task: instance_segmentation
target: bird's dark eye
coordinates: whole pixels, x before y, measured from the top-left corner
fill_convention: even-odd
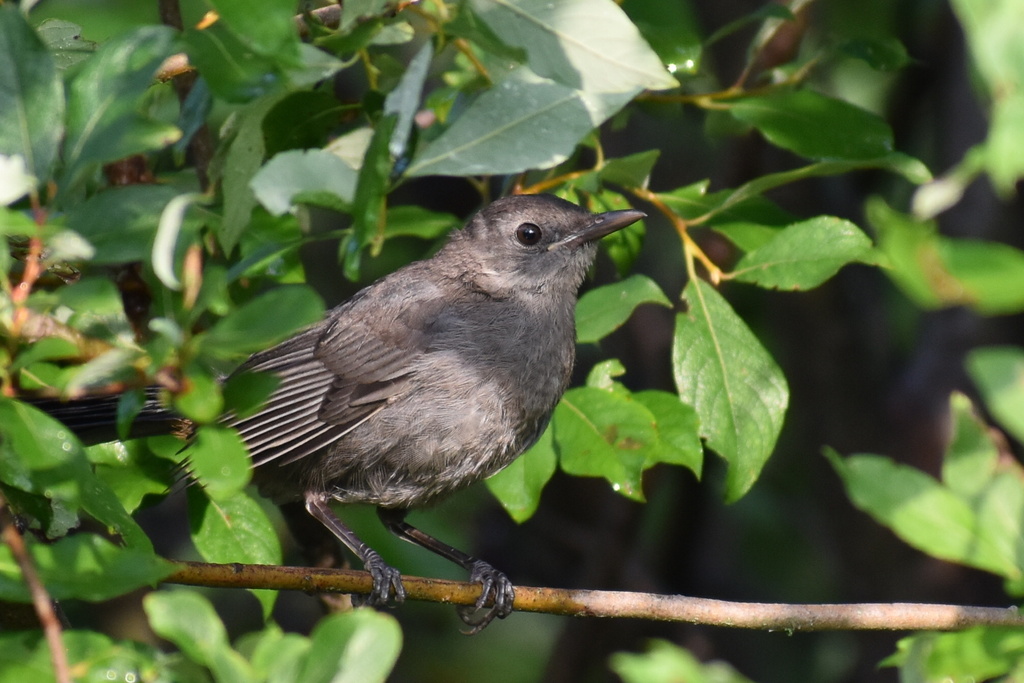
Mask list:
[[[542,239],[542,230],[536,224],[530,223],[522,223],[516,230],[516,237],[519,242],[526,246],[531,246],[536,244]]]

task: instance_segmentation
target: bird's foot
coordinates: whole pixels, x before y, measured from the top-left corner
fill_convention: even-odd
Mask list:
[[[500,572],[484,561],[476,560],[471,567],[470,581],[482,585],[481,594],[475,604],[456,607],[457,611],[463,622],[472,628],[468,631],[463,631],[468,635],[473,635],[483,630],[495,617],[504,619],[512,612],[515,595],[514,586],[504,573]]]
[[[404,601],[406,594],[400,572],[396,569],[385,563],[378,553],[371,550],[367,553],[364,563],[364,568],[372,577],[373,585],[370,593],[360,600],[354,602],[375,607],[388,606],[393,593],[394,604],[400,604]]]

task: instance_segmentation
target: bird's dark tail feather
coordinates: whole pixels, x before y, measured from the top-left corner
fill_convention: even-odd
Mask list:
[[[120,438],[117,427],[119,395],[91,396],[67,401],[53,398],[22,399],[62,422],[86,445],[115,441]],[[182,430],[183,418],[167,409],[160,400],[160,386],[146,387],[142,406],[132,422],[128,438],[137,438],[178,433]]]

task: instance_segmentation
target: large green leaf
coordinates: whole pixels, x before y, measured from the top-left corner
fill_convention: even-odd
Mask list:
[[[557,460],[553,439],[553,430],[549,428],[545,430],[536,444],[505,468],[486,480],[486,484],[512,518],[519,522],[525,521],[531,517],[539,504],[541,492],[556,470]]]
[[[966,367],[983,398],[986,406],[993,416],[1018,441],[1024,443],[1024,351],[1019,347],[989,347],[972,350],[967,357]]]
[[[728,109],[734,117],[757,128],[773,144],[813,160],[863,160],[883,157],[893,152],[893,136],[889,125],[878,116],[841,100],[833,99],[809,90],[800,90],[738,99]]]
[[[67,216],[68,227],[86,238],[97,251],[91,262],[101,265],[147,260],[151,252],[160,212],[178,193],[173,187],[161,185],[137,184],[127,186],[110,188],[69,209]]]
[[[873,251],[871,241],[858,227],[849,221],[829,216],[819,216],[790,226],[779,231],[766,243],[745,255],[736,265],[731,274],[737,280],[754,283],[764,287],[791,290],[807,290],[815,287],[831,277],[843,266],[851,262],[867,260]]]
[[[420,151],[407,172],[409,176],[500,174],[515,173],[534,168],[549,167],[566,159],[583,137],[627,103],[632,95],[620,93],[588,93],[536,75],[528,67],[519,67],[475,100],[443,134]]]
[[[230,135],[224,134],[227,147],[222,166],[211,166],[211,176],[221,178],[224,200],[224,215],[217,238],[225,252],[230,253],[238,242],[242,234],[249,226],[256,199],[250,183],[263,161],[266,149],[263,127],[264,118],[285,95],[284,90],[260,98],[246,105],[238,114]]]
[[[276,530],[258,503],[243,491],[239,491],[213,499],[194,486],[189,491],[188,505],[192,540],[203,558],[208,562],[277,565],[282,563],[282,553]],[[277,595],[277,591],[261,590],[252,590],[262,605],[265,618],[269,617]]]
[[[357,172],[336,155],[323,149],[289,150],[275,155],[253,176],[249,184],[256,199],[273,215],[281,215],[289,211],[298,203],[308,203],[338,210],[348,210],[355,195]]]
[[[61,180],[61,191],[66,192],[90,169],[96,165],[172,144],[182,133],[174,126],[152,118],[142,112],[142,99],[152,85],[156,70],[173,49],[174,32],[167,26],[145,26],[107,41],[75,74],[68,85],[67,133],[64,145],[65,170]]]
[[[126,594],[141,587],[154,585],[174,571],[174,565],[147,550],[119,547],[101,537],[91,533],[82,533],[62,538],[50,544],[31,543],[29,547],[33,563],[49,595],[54,599],[78,599],[92,601],[102,601]],[[2,545],[0,549],[0,599],[25,602],[31,600],[18,566],[8,546]]]
[[[690,311],[677,317],[672,356],[674,377],[681,399],[696,409],[707,444],[729,463],[725,494],[728,501],[737,500],[753,485],[776,443],[790,396],[784,375],[751,331],[713,287],[699,279],[688,284],[683,294]]]
[[[229,357],[257,352],[283,340],[301,328],[319,321],[323,317],[324,309],[322,301],[310,287],[303,285],[287,285],[267,292],[243,304],[215,324],[201,340],[203,350],[218,357]]]
[[[0,7],[0,113],[0,155],[20,155],[25,159],[27,171],[41,181],[49,177],[49,172],[55,158],[63,131],[64,99],[63,87],[54,59],[26,21],[18,7],[12,2]]]
[[[637,306],[652,303],[670,307],[671,303],[656,283],[648,277],[638,274],[630,277],[625,280],[593,289],[587,292],[579,299],[576,309],[576,323],[578,340],[583,343],[596,342],[609,334],[626,322]]]
[[[195,591],[187,590],[153,592],[145,597],[143,604],[151,626],[156,634],[173,643],[190,659],[210,669],[217,683],[244,683],[255,680],[254,673],[248,662],[236,651],[230,647],[224,625],[209,601]]]
[[[983,145],[986,167],[997,189],[1006,197],[1012,193],[1018,180],[1024,175],[1024,58],[1019,30],[1023,17],[1019,0],[954,0],[951,4],[957,15],[966,36],[976,70],[988,92],[991,109],[988,138]]]
[[[590,386],[570,389],[556,408],[553,419],[554,435],[562,469],[573,475],[603,477],[611,483],[614,490],[633,499],[642,500],[641,475],[646,464],[647,450],[657,443],[658,435],[654,428],[655,418],[644,405],[636,401],[629,394]]]
[[[0,398],[0,479],[7,485],[26,492],[46,497],[54,507],[57,516],[62,508],[73,514],[80,508],[100,522],[116,531],[129,546],[151,551],[149,539],[124,508],[113,491],[93,471],[80,442],[63,424],[34,407],[10,399]],[[53,536],[65,533],[68,525],[76,523],[74,518],[58,521],[55,517],[47,531]]]
[[[215,500],[227,500],[236,496],[251,480],[252,463],[244,444],[235,430],[210,424],[199,427],[187,451],[189,471],[203,487],[205,493]]]
[[[632,96],[643,89],[669,89],[678,85],[626,15],[612,0],[562,0],[556,3],[545,0],[471,0],[470,5],[479,17],[507,44],[525,50],[531,69],[538,74],[574,89],[592,93],[627,93]]]
[[[984,314],[995,315],[1024,311],[1024,252],[1005,244],[975,240],[940,237],[935,221],[919,221],[894,210],[878,197],[868,202],[867,214],[878,233],[878,243],[890,266],[885,271],[908,296],[921,306],[932,308],[960,305],[969,306]]]
[[[402,645],[402,630],[393,617],[368,608],[364,608],[342,613],[336,613],[320,621],[310,635],[311,647],[300,675],[297,679],[306,683],[384,683],[395,664]]]
[[[969,501],[923,472],[876,455],[855,455],[844,458],[828,450],[826,454],[842,478],[847,492],[854,504],[891,529],[906,542],[934,556],[987,570],[1013,580],[1020,580],[1022,571],[1021,524],[1024,506],[1020,483],[1016,482],[1017,493],[1008,498],[1004,482],[989,491],[991,498]],[[985,524],[1008,514],[1016,535],[1006,535],[1004,526],[986,529]]]

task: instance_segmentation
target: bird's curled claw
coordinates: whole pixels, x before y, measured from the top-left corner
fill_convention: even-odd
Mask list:
[[[471,568],[470,581],[481,585],[481,593],[475,604],[457,607],[457,612],[464,623],[472,628],[463,632],[467,635],[473,635],[483,630],[496,618],[505,618],[512,612],[515,595],[515,588],[507,576],[484,561],[476,560]]]

